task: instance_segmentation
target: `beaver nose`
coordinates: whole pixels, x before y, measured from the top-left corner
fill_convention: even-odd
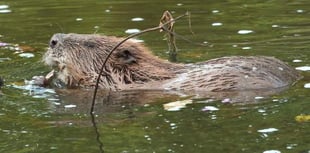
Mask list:
[[[51,40],[50,43],[50,48],[53,48],[51,49],[55,48],[56,44],[57,46],[58,41],[56,40]]]

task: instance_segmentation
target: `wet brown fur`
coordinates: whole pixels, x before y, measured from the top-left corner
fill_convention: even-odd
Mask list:
[[[260,56],[256,57],[246,57],[238,56],[217,58],[205,62],[189,65],[171,63],[156,57],[145,47],[142,44],[131,41],[127,41],[116,50],[108,61],[105,68],[98,87],[102,88],[116,90],[139,89],[161,89],[194,90],[219,91],[237,90],[260,89],[285,87],[295,82],[300,76],[295,70],[276,58]],[[57,78],[66,84],[67,87],[94,87],[101,66],[110,51],[116,44],[123,39],[111,36],[90,35],[84,34],[55,34],[51,39],[50,46],[43,59],[45,63],[57,69]]]

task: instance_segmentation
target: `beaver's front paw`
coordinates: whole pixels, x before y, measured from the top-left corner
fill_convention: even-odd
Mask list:
[[[46,76],[33,76],[31,80],[25,80],[25,84],[32,85],[42,86],[46,86],[47,85],[47,81],[45,77]]]
[[[49,85],[51,81],[54,77],[55,75],[55,71],[53,70],[50,72],[45,76],[33,76],[31,80],[30,81],[26,80],[25,79],[25,84],[31,85],[44,86],[49,86]]]

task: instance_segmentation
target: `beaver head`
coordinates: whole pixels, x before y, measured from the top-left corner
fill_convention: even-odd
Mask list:
[[[69,87],[75,87],[80,86],[87,87],[94,86],[102,65],[113,47],[123,39],[110,36],[106,36],[82,34],[54,34],[50,40],[49,47],[42,60],[48,65],[54,67],[57,73],[57,78]],[[107,62],[98,87],[112,89],[122,89],[122,86],[125,86],[129,84],[143,83],[151,81],[162,80],[171,78],[175,76],[174,70],[178,68],[179,65],[170,63],[162,60],[152,55],[146,47],[139,43],[129,40],[124,43],[115,50]]]

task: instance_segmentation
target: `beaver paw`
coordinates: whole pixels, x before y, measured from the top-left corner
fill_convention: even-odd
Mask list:
[[[46,76],[33,76],[31,80],[25,80],[25,84],[32,85],[42,86],[46,86],[47,85],[47,81],[45,77]]]

